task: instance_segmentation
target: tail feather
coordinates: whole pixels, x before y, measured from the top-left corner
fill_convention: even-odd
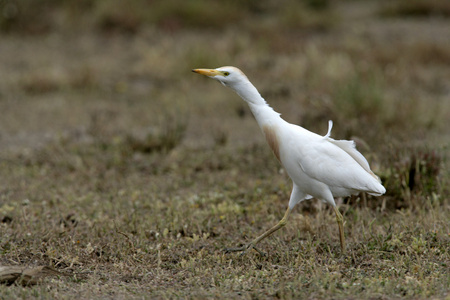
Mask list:
[[[371,172],[373,175],[377,180],[376,182],[374,181],[371,182],[369,189],[367,192],[369,194],[374,196],[378,196],[383,195],[386,191],[385,187],[382,185],[380,180],[378,176],[377,176]]]

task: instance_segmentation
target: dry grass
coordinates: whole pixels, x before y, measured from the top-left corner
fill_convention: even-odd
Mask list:
[[[193,0],[181,2],[176,0],[157,0],[153,1],[137,0],[131,2],[115,1],[66,1],[44,0],[39,3],[32,1],[24,1],[18,2],[6,0],[0,3],[0,8],[3,13],[3,17],[0,21],[0,30],[6,32],[17,32],[29,34],[43,34],[56,30],[68,30],[72,31],[97,29],[105,33],[118,32],[129,34],[135,34],[147,26],[153,26],[165,32],[175,32],[185,28],[202,29],[206,27],[211,30],[252,26],[256,23],[262,23],[269,21],[271,25],[285,30],[292,29],[326,29],[333,23],[329,0],[319,0],[305,1],[283,0],[282,3],[268,0],[260,1],[247,0],[243,1],[226,0],[212,3],[206,0]],[[270,22],[272,18],[277,18],[277,22]]]
[[[447,1],[439,0],[432,0],[428,1],[420,0],[415,0],[406,2],[400,0],[396,0],[385,4],[380,13],[382,16],[389,17],[403,16],[408,17],[431,17],[435,16],[442,17],[450,17],[450,5]]]
[[[95,28],[114,12],[120,33],[100,30],[88,33],[79,28],[71,36],[52,29],[52,19],[45,20],[52,35],[24,36],[11,27],[1,41],[0,101],[0,264],[33,268],[46,265],[65,275],[44,278],[34,286],[0,285],[0,298],[98,299],[185,298],[444,299],[449,296],[449,147],[450,105],[447,67],[450,52],[447,40],[439,38],[448,35],[448,19],[436,19],[435,23],[412,19],[390,22],[378,17],[379,7],[375,4],[366,24],[339,16],[333,6],[362,6],[350,2],[331,4],[326,1],[309,1],[295,4],[312,10],[311,19],[277,21],[284,12],[270,8],[271,1],[245,2],[244,12],[250,16],[241,29],[214,23],[209,30],[200,30],[201,24],[186,25],[193,15],[177,12],[177,23],[155,23],[139,13],[139,0],[124,15],[119,7],[85,1],[82,6],[63,6],[64,17],[90,7],[89,24]],[[300,204],[286,227],[259,245],[269,255],[264,258],[253,252],[242,257],[222,253],[222,248],[244,244],[278,221],[287,206],[291,185],[264,140],[244,102],[218,84],[191,74],[192,67],[211,67],[230,64],[242,67],[270,104],[288,120],[325,135],[328,119],[334,119],[333,138],[353,138],[387,188],[384,197],[360,196],[338,200],[345,219],[348,253],[341,256],[334,214],[328,207],[314,200]],[[124,31],[122,21],[126,18],[141,20]],[[229,1],[229,12],[237,7],[237,2]],[[58,11],[62,4],[49,5]],[[359,15],[358,9],[346,11]]]

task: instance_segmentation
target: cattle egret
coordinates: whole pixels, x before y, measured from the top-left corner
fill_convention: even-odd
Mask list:
[[[386,190],[381,183],[380,179],[371,170],[367,161],[361,153],[357,151],[353,141],[341,140],[334,140],[330,136],[333,123],[329,120],[328,133],[324,136],[318,135],[301,127],[287,122],[281,118],[279,114],[271,108],[242,71],[234,67],[228,66],[215,69],[194,69],[193,72],[212,78],[235,91],[241,98],[247,102],[262,132],[274,154],[281,163],[293,182],[293,186],[288,207],[282,219],[274,226],[243,247],[226,249],[225,252],[243,251],[243,253],[250,249],[254,249],[264,256],[264,254],[255,247],[260,241],[286,225],[289,216],[295,205],[307,199],[315,198],[327,203],[333,207],[338,225],[341,251],[345,253],[345,241],[343,223],[343,218],[336,205],[333,197],[343,197],[362,192],[377,196],[384,194]]]

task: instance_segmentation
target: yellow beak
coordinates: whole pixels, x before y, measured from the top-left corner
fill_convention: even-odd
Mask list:
[[[223,75],[222,72],[218,71],[214,69],[193,69],[192,71],[196,73],[210,77],[213,77],[219,75]]]

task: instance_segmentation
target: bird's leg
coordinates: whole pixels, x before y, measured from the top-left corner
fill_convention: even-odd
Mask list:
[[[343,217],[339,211],[337,207],[333,207],[336,215],[336,219],[339,227],[340,241],[341,249],[342,253],[345,253],[345,240],[343,224]]]
[[[243,251],[243,255],[247,250],[254,248],[260,255],[264,256],[264,253],[255,247],[255,245],[265,238],[273,233],[286,225],[287,221],[288,218],[291,212],[291,208],[288,208],[285,213],[284,217],[274,226],[252,241],[246,245],[242,247],[236,248],[226,248],[225,251],[226,253],[233,252]]]

